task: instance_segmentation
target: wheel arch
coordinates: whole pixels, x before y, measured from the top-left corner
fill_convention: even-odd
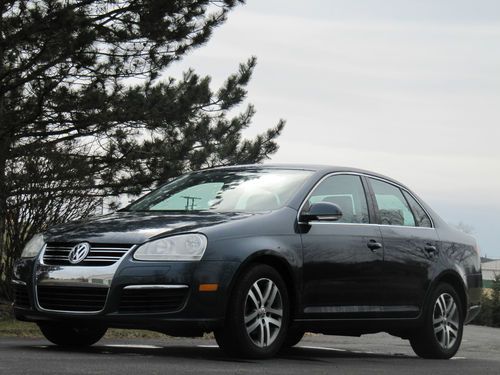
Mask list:
[[[292,264],[281,254],[271,250],[260,250],[249,255],[240,265],[236,271],[230,283],[225,306],[226,311],[229,298],[233,295],[235,285],[237,281],[244,273],[248,269],[255,264],[266,264],[276,269],[284,280],[288,293],[291,307],[292,319],[297,313],[300,300],[299,295],[298,281],[296,277],[296,273],[293,268]]]
[[[465,320],[467,315],[468,307],[468,302],[467,289],[463,279],[458,272],[451,270],[446,270],[437,276],[433,283],[431,290],[434,290],[438,285],[442,283],[446,283],[452,286],[456,291],[461,301],[462,307],[463,319]]]

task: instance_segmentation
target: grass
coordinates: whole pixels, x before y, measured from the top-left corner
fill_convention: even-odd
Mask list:
[[[0,336],[7,337],[42,337],[41,333],[38,328],[36,324],[32,323],[23,322],[17,321],[13,319],[4,319],[0,321]]]
[[[13,318],[10,304],[0,302],[0,337],[18,337],[39,338],[43,338],[42,334],[35,323],[22,322]],[[144,339],[166,339],[168,336],[162,333],[135,329],[126,329],[110,328],[104,337],[110,339],[135,339],[139,338]],[[213,338],[213,334],[205,334],[204,338]]]
[[[15,337],[38,338],[43,338],[43,336],[35,323],[23,322],[9,318],[7,319],[0,320],[0,337]],[[107,331],[105,338],[120,339],[133,339],[137,338],[146,339],[164,339],[168,337],[164,334],[152,331],[138,330],[116,329],[112,328]],[[211,335],[206,335],[208,339]]]
[[[13,317],[10,305],[11,304],[0,301],[0,337],[15,337],[38,338],[42,338],[43,336],[35,323],[25,322],[15,320]],[[116,339],[135,339],[139,338],[144,339],[165,339],[170,336],[157,332],[144,330],[120,329],[110,328],[106,333],[105,338]],[[204,338],[213,338],[213,334],[204,334]]]
[[[18,337],[39,338],[44,337],[35,323],[18,321],[13,318],[10,303],[0,301],[0,337]],[[136,338],[147,338],[154,339],[165,338],[167,335],[160,333],[151,331],[139,330],[113,329],[109,329],[105,337],[108,338],[127,338],[131,339]]]

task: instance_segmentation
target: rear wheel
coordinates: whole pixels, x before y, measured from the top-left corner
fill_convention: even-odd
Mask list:
[[[253,266],[238,280],[229,302],[224,327],[215,331],[215,337],[220,347],[229,355],[253,358],[268,358],[276,354],[282,346],[285,339],[289,322],[289,300],[287,290],[281,275],[272,267],[262,264]]]
[[[419,332],[415,333],[410,339],[411,345],[416,354],[423,358],[442,359],[448,359],[454,356],[460,347],[463,331],[463,313],[461,301],[456,291],[451,285],[443,283],[438,286],[434,292],[425,313],[424,321],[424,325]]]
[[[56,345],[70,347],[84,347],[93,345],[103,337],[107,330],[108,329],[104,327],[76,326],[53,323],[37,323],[40,329],[45,338]]]

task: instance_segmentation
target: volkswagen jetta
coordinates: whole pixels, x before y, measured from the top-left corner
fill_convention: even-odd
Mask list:
[[[478,248],[474,239],[450,227],[411,190],[394,180],[371,172],[349,168],[293,165],[253,165],[210,169],[189,173],[169,182],[115,213],[55,227],[34,237],[26,246],[14,269],[15,313],[18,320],[36,322],[47,339],[58,345],[73,346],[92,345],[101,338],[109,327],[150,329],[178,336],[194,336],[213,331],[220,347],[231,355],[259,358],[271,357],[282,348],[296,345],[307,331],[337,335],[358,335],[383,331],[409,340],[415,352],[424,358],[450,358],[456,353],[461,343],[463,328],[479,312],[482,281]]]

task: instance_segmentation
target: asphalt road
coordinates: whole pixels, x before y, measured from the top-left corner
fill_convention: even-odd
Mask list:
[[[424,360],[415,356],[407,342],[385,334],[367,335],[360,338],[315,335],[306,337],[298,346],[284,352],[274,359],[266,360],[236,360],[226,357],[218,348],[213,340],[203,339],[127,340],[103,340],[87,350],[62,350],[41,339],[0,338],[0,375],[27,374],[107,374],[196,374],[200,375],[209,374],[314,374],[430,374],[434,375],[445,374],[500,374],[500,329],[466,326],[462,348],[452,360]]]

